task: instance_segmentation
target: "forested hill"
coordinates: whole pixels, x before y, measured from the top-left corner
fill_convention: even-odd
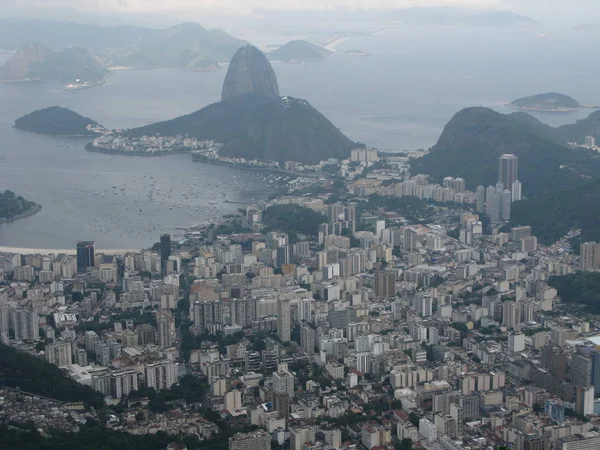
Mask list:
[[[435,179],[440,180],[447,176],[464,177],[469,188],[473,189],[477,186],[496,184],[498,157],[504,153],[515,153],[519,158],[519,177],[523,186],[523,193],[526,197],[531,198],[555,192],[558,187],[563,190],[577,187],[600,175],[600,159],[596,153],[579,149],[573,150],[557,142],[554,136],[549,135],[547,127],[529,115],[522,113],[504,115],[487,108],[467,108],[457,113],[445,127],[441,136],[431,152],[416,162],[411,169],[412,174],[422,173],[431,175]]]
[[[83,402],[90,406],[98,408],[103,406],[103,396],[98,392],[87,386],[83,386],[70,378],[58,367],[43,360],[6,345],[0,343],[0,386],[19,388],[23,391],[54,399],[65,402]]]

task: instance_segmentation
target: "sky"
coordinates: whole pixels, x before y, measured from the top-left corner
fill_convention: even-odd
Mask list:
[[[339,8],[352,9],[376,9],[418,7],[431,7],[450,6],[510,10],[516,13],[526,15],[543,22],[560,22],[581,23],[595,21],[589,18],[598,17],[600,23],[600,0],[425,0],[0,0],[0,13],[13,11],[58,8],[72,8],[81,12],[99,14],[109,14],[125,18],[129,15],[155,15],[166,14],[184,16],[190,13],[190,19],[195,20],[203,13],[211,13],[245,15],[254,15],[263,10],[306,10],[323,9],[334,10]]]

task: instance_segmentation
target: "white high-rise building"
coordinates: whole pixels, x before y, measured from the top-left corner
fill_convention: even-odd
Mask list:
[[[513,202],[521,200],[522,196],[522,188],[521,183],[519,180],[515,180],[512,186],[512,200]]]
[[[286,392],[290,398],[294,398],[294,378],[292,374],[287,371],[281,370],[273,373],[273,390],[281,392]]]

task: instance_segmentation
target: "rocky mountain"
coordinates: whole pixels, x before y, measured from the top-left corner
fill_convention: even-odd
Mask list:
[[[6,62],[4,66],[0,67],[0,81],[12,81],[35,80],[70,82],[77,80],[84,81],[91,81],[102,80],[111,74],[86,48],[72,47],[55,51],[49,50],[40,44],[32,44],[24,47]]]
[[[244,46],[234,55],[224,82],[222,100],[189,115],[131,130],[125,133],[132,136],[155,135],[187,135],[206,140],[213,140],[223,144],[219,154],[226,156],[279,161],[294,161],[311,164],[330,158],[347,158],[356,144],[348,138],[327,119],[306,101],[290,97],[280,97],[276,75],[266,57],[256,47]]]
[[[82,116],[68,109],[57,106],[53,106],[44,109],[38,110],[19,118],[15,122],[15,128],[36,133],[58,136],[71,136],[75,137],[90,136],[98,136],[99,130],[104,130],[97,122]]]
[[[578,101],[568,95],[552,92],[519,98],[511,102],[508,106],[515,109],[519,109],[529,111],[558,112],[563,112],[576,111],[582,108]]]
[[[547,126],[525,113],[501,114],[488,108],[467,108],[457,113],[445,127],[438,141],[432,148],[429,154],[417,161],[412,168],[413,174],[424,173],[441,180],[445,176],[464,177],[469,187],[473,189],[478,185],[486,185],[495,184],[497,180],[497,158],[504,153],[515,153],[519,158],[519,177],[523,185],[523,194],[530,198],[554,192],[557,188],[564,189],[577,187],[600,174],[600,159],[596,153],[578,149],[569,149],[558,141],[559,136],[564,135],[564,130]]]
[[[102,80],[111,74],[87,49],[80,47],[73,47],[51,52],[41,61],[32,67],[28,74],[28,77],[42,80],[57,80],[63,82],[72,82],[76,80],[85,81],[89,81]]]
[[[220,68],[218,62],[227,62],[244,42],[219,29],[207,29],[194,22],[189,22],[162,30],[153,30],[144,34],[134,43],[124,48],[112,51],[107,58],[108,63],[113,66],[126,66],[144,68],[170,67],[191,70],[216,70]]]
[[[287,43],[277,49],[270,52],[267,55],[270,60],[288,62],[288,63],[297,62],[307,62],[322,61],[333,52],[325,48],[308,42],[303,40],[295,40]]]
[[[237,96],[253,93],[269,97],[279,97],[279,89],[277,79],[274,71],[264,54],[254,46],[247,45],[241,48],[236,52],[231,60],[225,79],[223,86],[221,100],[225,101]]]
[[[50,51],[42,45],[38,43],[35,44],[27,45],[14,54],[4,65],[0,67],[0,81],[16,81],[25,79],[33,68],[47,57]]]

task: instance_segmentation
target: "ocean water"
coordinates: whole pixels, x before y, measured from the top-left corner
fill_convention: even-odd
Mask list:
[[[43,248],[72,248],[78,239],[96,239],[99,249],[132,248],[152,245],[163,231],[177,235],[177,228],[198,223],[241,206],[224,200],[243,202],[267,197],[273,185],[261,174],[231,168],[193,163],[189,155],[134,157],[88,153],[84,150],[85,140],[66,140],[20,132],[12,127],[16,118],[40,108],[55,105],[65,106],[110,128],[127,128],[179,116],[219,100],[225,69],[214,73],[198,73],[173,70],[117,70],[103,87],[67,93],[56,83],[0,84],[0,189],[11,189],[44,206],[37,215],[9,224],[0,225],[0,246]],[[448,121],[460,109],[471,106],[487,106],[504,113],[512,111],[503,105],[518,97],[551,91],[572,95],[583,104],[600,104],[600,92],[596,88],[600,62],[593,56],[600,40],[600,34],[559,31],[424,27],[403,29],[348,40],[339,45],[338,50],[358,49],[373,54],[363,57],[334,54],[324,62],[305,65],[274,63],[282,94],[306,99],[352,139],[386,150],[408,150],[433,146]],[[534,114],[541,120],[555,126],[588,116],[590,109],[568,114]],[[220,202],[219,209],[211,209],[208,202]]]

